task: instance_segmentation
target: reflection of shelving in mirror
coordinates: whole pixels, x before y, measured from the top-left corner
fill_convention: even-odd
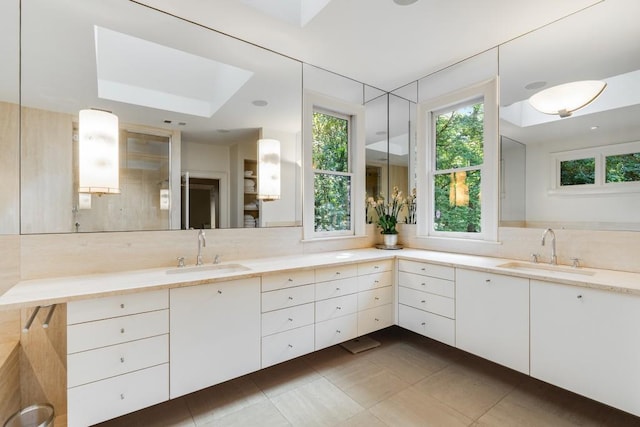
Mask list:
[[[260,203],[257,199],[258,190],[257,173],[257,161],[254,160],[244,159],[243,164],[244,165],[243,172],[244,202],[243,209],[243,224],[244,228],[254,228],[259,226],[260,208]]]

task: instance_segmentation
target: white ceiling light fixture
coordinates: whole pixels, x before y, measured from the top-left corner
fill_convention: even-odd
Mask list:
[[[79,193],[112,194],[119,194],[119,147],[118,136],[119,132],[118,117],[107,111],[88,109],[79,111]]]
[[[604,90],[607,85],[604,81],[590,80],[572,82],[559,85],[540,91],[529,98],[529,103],[537,110],[543,113],[563,117],[569,117],[573,112],[582,108],[588,105],[596,99]]]
[[[417,0],[392,0],[398,5],[403,6],[410,5],[417,2]]]
[[[264,13],[281,20],[298,26],[303,27],[309,23],[331,0],[242,0],[242,2]]]

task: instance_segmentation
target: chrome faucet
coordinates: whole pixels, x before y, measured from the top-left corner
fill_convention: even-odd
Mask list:
[[[198,251],[197,255],[196,266],[198,266],[203,265],[203,261],[201,253],[202,247],[206,247],[206,239],[205,234],[203,229],[200,229],[198,233]]]
[[[557,265],[556,243],[556,237],[554,231],[550,228],[549,228],[544,231],[541,242],[542,246],[544,246],[546,237],[549,233],[550,235],[551,233],[552,239],[551,258],[548,264]]]

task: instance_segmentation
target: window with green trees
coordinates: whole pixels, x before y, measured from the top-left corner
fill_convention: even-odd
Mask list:
[[[433,230],[440,232],[480,233],[482,216],[481,195],[481,173],[484,160],[484,105],[482,100],[476,100],[433,114],[435,134],[435,161],[433,179]]]
[[[314,175],[314,231],[319,232],[347,231],[352,229],[351,209],[352,211],[351,189],[353,176],[350,167],[350,118],[333,112],[314,110],[313,115],[312,138],[312,167]]]

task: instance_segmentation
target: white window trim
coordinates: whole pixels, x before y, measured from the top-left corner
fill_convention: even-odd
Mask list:
[[[305,90],[303,106],[303,222],[304,240],[325,239],[329,238],[360,237],[366,234],[364,213],[365,195],[365,110],[364,106],[347,102],[311,91]],[[351,117],[351,127],[349,159],[352,176],[351,189],[351,229],[342,231],[316,232],[314,228],[314,171],[312,167],[312,126],[314,109],[324,110]]]
[[[417,161],[417,215],[418,221],[417,236],[427,238],[476,240],[496,242],[498,236],[497,229],[499,210],[499,154],[497,78],[495,78],[418,104],[417,111]],[[433,174],[435,166],[434,158],[435,154],[434,137],[432,114],[447,108],[483,97],[484,107],[484,153],[483,164],[481,168],[481,206],[482,212],[481,233],[436,232],[433,228],[434,219],[433,198]]]
[[[550,187],[548,194],[554,196],[587,196],[592,195],[597,196],[605,194],[619,194],[640,192],[640,182],[629,182],[605,183],[605,179],[606,157],[610,156],[628,154],[640,152],[640,141],[633,142],[594,147],[590,148],[566,151],[551,153],[551,166]],[[560,186],[560,165],[562,161],[583,159],[586,158],[595,158],[595,184],[589,184],[565,186]]]

